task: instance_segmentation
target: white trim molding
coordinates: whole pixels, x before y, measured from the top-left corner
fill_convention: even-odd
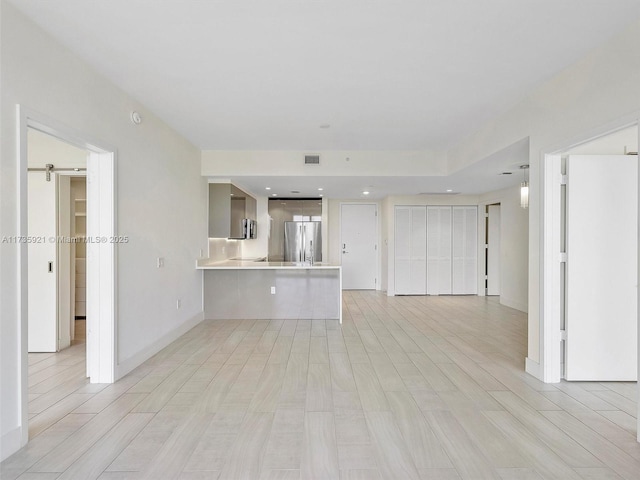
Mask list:
[[[527,356],[525,359],[525,371],[536,378],[541,379],[540,363],[536,362]]]
[[[0,442],[0,461],[3,461],[17,451],[23,446],[22,439],[23,434],[21,425],[2,435]]]
[[[164,335],[160,338],[131,357],[121,362],[116,366],[115,375],[115,379],[120,379],[164,348],[202,322],[204,318],[204,312],[200,312],[189,319],[178,327]]]

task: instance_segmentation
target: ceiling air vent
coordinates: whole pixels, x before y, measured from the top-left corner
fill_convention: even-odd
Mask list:
[[[305,165],[319,165],[320,161],[320,156],[318,155],[305,155],[304,160]]]

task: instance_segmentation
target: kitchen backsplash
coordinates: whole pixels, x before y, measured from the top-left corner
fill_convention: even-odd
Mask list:
[[[209,238],[209,253],[208,257],[213,261],[223,261],[231,258],[242,257],[242,241],[238,240],[231,240],[220,238]]]

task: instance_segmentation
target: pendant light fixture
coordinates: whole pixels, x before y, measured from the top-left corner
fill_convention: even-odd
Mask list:
[[[520,203],[522,208],[527,209],[529,204],[529,190],[528,173],[529,165],[528,164],[524,165],[519,166],[523,171],[524,177],[524,181],[520,185]]]

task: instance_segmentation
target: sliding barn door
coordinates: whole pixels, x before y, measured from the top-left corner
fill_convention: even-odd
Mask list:
[[[567,223],[566,328],[567,332],[566,355],[566,379],[588,381],[633,381],[637,379],[637,281],[638,277],[637,248],[637,193],[638,187],[637,156],[575,155],[567,158]]]
[[[28,243],[28,352],[54,352],[58,351],[57,286],[57,248],[55,238],[57,234],[56,189],[56,174],[51,174],[51,178],[48,182],[44,172],[28,172],[28,234],[34,241]]]

